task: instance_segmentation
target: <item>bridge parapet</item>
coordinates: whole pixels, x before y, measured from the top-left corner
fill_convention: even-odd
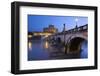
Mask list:
[[[64,32],[61,32],[54,35],[59,35],[66,34],[75,33],[87,31],[88,27],[88,24],[75,28],[71,29]]]
[[[72,29],[71,29],[65,32],[68,33],[73,33],[80,32],[87,31],[88,27],[88,24],[82,26]]]

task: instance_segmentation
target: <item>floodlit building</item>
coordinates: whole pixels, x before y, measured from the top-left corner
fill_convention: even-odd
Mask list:
[[[58,29],[53,26],[55,25],[49,25],[49,27],[43,28],[43,32],[57,33],[58,31]]]

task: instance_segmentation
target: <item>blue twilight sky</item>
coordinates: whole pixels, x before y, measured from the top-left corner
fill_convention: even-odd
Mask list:
[[[58,30],[60,33],[63,29],[63,24],[67,25],[66,26],[66,30],[68,30],[74,28],[76,25],[76,20],[77,22],[78,27],[83,25],[88,24],[88,17],[76,16],[57,16],[43,15],[28,15],[28,32],[37,31],[43,31],[43,28],[46,27],[47,27],[51,24],[55,26]]]

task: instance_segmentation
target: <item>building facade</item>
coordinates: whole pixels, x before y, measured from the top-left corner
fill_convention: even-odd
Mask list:
[[[49,25],[49,27],[43,28],[43,32],[57,33],[58,31],[58,29],[53,26],[55,25]]]

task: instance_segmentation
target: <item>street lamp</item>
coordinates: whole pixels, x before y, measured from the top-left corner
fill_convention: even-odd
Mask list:
[[[77,21],[78,23],[78,18],[75,19],[76,24],[76,28],[75,26],[76,32],[78,27]]]
[[[64,40],[64,46],[65,44],[65,30],[66,32],[65,28],[65,24],[63,24],[64,28],[63,28]]]
[[[76,22],[76,26],[77,26],[78,18],[76,18],[75,21]]]

